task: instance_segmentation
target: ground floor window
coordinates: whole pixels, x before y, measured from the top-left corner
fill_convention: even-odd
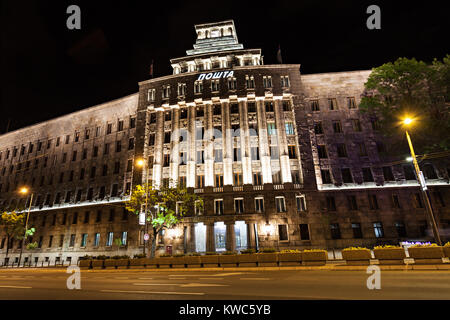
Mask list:
[[[195,226],[195,251],[198,252],[205,252],[206,250],[206,226],[202,223],[196,223]]]
[[[248,228],[247,224],[243,221],[237,221],[236,220],[235,225],[236,249],[238,250],[247,249],[248,247]]]
[[[224,223],[222,222],[215,222],[214,227],[215,247],[216,251],[226,251],[226,227]]]

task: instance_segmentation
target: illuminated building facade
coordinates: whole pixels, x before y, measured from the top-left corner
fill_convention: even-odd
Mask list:
[[[352,245],[371,245],[407,239],[428,239],[425,211],[410,164],[388,165],[382,154],[383,146],[375,121],[360,113],[358,106],[369,71],[363,71],[302,75],[298,64],[264,65],[261,49],[245,49],[238,41],[233,20],[196,26],[197,41],[185,57],[170,59],[174,74],[140,82],[137,94],[0,136],[0,205],[11,208],[26,202],[15,193],[21,185],[31,185],[35,195],[32,211],[32,223],[38,229],[32,240],[39,242],[39,249],[32,255],[40,261],[70,258],[74,260],[83,255],[133,255],[142,252],[143,234],[136,217],[125,214],[122,205],[133,185],[149,182],[154,186],[182,184],[204,198],[204,208],[161,236],[158,243],[158,252],[189,252],[234,251],[249,248],[273,247],[278,249],[297,248],[320,248],[337,249]],[[432,162],[423,164],[439,226],[444,229],[449,222],[448,195],[449,169]],[[135,167],[135,160],[143,158],[148,165],[148,171]],[[18,243],[11,245],[11,258],[17,257]],[[6,244],[1,239],[0,254],[4,257]],[[114,245],[115,238],[122,238],[123,246]]]

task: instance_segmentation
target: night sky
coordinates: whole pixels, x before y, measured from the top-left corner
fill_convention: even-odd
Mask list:
[[[419,4],[409,1],[329,1],[296,1],[292,0],[262,1],[160,1],[159,6],[153,1],[75,1],[11,1],[1,0],[1,70],[0,133],[4,133],[10,118],[9,131],[134,93],[138,91],[138,82],[149,78],[149,66],[153,58],[155,77],[171,74],[170,58],[185,56],[185,51],[192,48],[195,38],[194,24],[234,19],[239,41],[247,48],[262,48],[265,64],[276,63],[277,47],[281,46],[283,63],[299,63],[303,74],[368,69],[404,56],[431,62],[434,57],[441,59],[449,52],[449,26],[448,11],[443,6],[446,1],[423,1]],[[372,3],[381,7],[381,30],[369,30],[366,26],[367,14],[366,9]],[[71,3],[81,7],[81,30],[68,30],[66,9]]]

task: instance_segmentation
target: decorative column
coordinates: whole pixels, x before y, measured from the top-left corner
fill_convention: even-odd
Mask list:
[[[264,97],[256,97],[257,114],[258,126],[259,138],[258,136],[259,144],[259,149],[260,153],[261,165],[262,180],[264,184],[272,183],[271,158],[270,156],[269,145],[267,127],[267,123],[266,119],[264,101]]]
[[[224,99],[225,100],[221,100],[222,112],[222,131],[223,153],[223,163],[224,181],[224,185],[233,185],[233,172],[232,168],[233,154],[233,139],[232,135],[231,122],[229,108],[229,101]]]
[[[247,223],[247,233],[248,237],[247,238],[248,244],[248,248],[256,249],[256,242],[254,228],[255,223]]]
[[[155,143],[154,154],[153,177],[153,185],[156,189],[160,189],[162,178],[163,154],[164,129],[164,117],[163,108],[156,108],[156,128]]]
[[[211,101],[205,102],[205,111],[204,124],[205,134],[204,138],[205,144],[205,151],[204,149],[205,157],[205,168],[204,172],[205,180],[205,187],[214,187],[214,153],[213,130],[213,106]]]
[[[282,183],[292,183],[292,177],[290,167],[290,162],[288,153],[288,149],[286,133],[285,127],[284,114],[281,101],[283,96],[274,96],[274,100],[275,118],[277,130],[278,141],[280,156],[280,163],[281,175]]]
[[[180,156],[179,147],[180,134],[179,123],[180,113],[179,106],[177,106],[172,110],[171,127],[172,131],[171,138],[171,152],[170,175],[170,179],[169,186],[174,187],[178,184],[178,180],[179,166],[180,161],[179,154]]]
[[[187,161],[186,184],[187,188],[195,188],[195,177],[196,179],[195,173],[196,165],[195,160],[196,156],[195,139],[196,121],[195,112],[195,103],[188,103],[188,117],[187,152]]]
[[[228,221],[230,222],[226,222],[226,247],[227,251],[235,251],[236,247],[235,225],[235,222],[233,221]]]
[[[214,226],[214,222],[207,222],[206,224],[205,222],[206,228],[206,252],[215,252],[215,241]]]
[[[241,136],[240,134],[242,164],[243,184],[252,184],[252,169],[251,162],[250,145],[250,141],[248,123],[247,98],[238,98],[239,103],[240,121],[240,128]]]
[[[195,252],[196,250],[196,246],[195,229],[195,225],[194,223],[190,223],[187,228],[188,236],[186,237],[187,241],[187,243],[185,244],[187,248],[187,252]]]

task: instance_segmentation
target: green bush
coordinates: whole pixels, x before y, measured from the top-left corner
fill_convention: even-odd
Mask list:
[[[201,256],[201,254],[197,252],[193,252],[188,255],[189,256]]]
[[[177,254],[173,255],[173,257],[183,257],[186,255],[182,254]]]
[[[109,259],[109,257],[104,255],[98,255],[100,256],[93,257],[93,259],[100,260],[104,260]]]
[[[279,252],[281,253],[300,253],[301,251],[297,249],[285,249],[281,251]]]
[[[215,252],[205,252],[205,255],[217,255],[217,253]]]
[[[241,254],[254,254],[256,252],[255,249],[243,249],[245,250],[241,250]]]
[[[162,254],[158,257],[172,257],[172,255],[168,254]]]
[[[273,253],[277,252],[275,248],[263,248],[259,250],[259,252],[266,253]]]
[[[144,254],[136,254],[132,257],[135,259],[146,258],[146,255]]]
[[[223,255],[234,255],[237,253],[233,251],[226,251],[221,254]]]

